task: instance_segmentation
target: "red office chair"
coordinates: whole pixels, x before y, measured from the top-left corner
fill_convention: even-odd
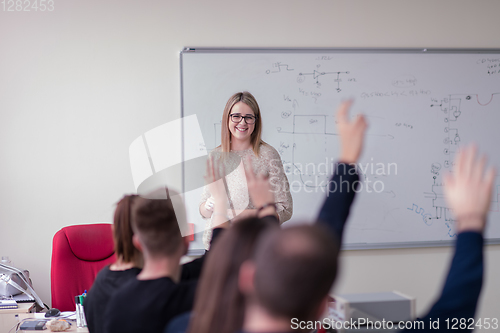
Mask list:
[[[98,272],[105,266],[112,263],[116,260],[114,253],[114,245],[111,224],[88,224],[86,225],[77,225],[65,227],[60,230],[54,235],[53,242],[51,269],[51,285],[52,307],[57,308],[62,311],[75,311],[75,303],[74,296],[83,294],[84,290],[89,290],[93,283]]]

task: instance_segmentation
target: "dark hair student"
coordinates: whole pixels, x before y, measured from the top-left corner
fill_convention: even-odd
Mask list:
[[[194,312],[188,331],[192,333],[233,333],[242,327],[244,313],[244,301],[243,296],[238,289],[238,274],[241,264],[252,256],[258,238],[265,232],[270,229],[278,228],[278,221],[273,217],[260,218],[249,218],[234,224],[225,234],[220,236],[218,241],[211,250],[202,273],[195,301]]]
[[[102,269],[98,274],[84,301],[85,313],[89,332],[96,333],[104,332],[103,323],[105,310],[111,296],[116,290],[119,287],[129,280],[135,278],[139,273],[141,269],[143,261],[142,254],[134,247],[132,239],[133,235],[131,216],[131,205],[138,196],[136,195],[125,195],[117,204],[114,215],[113,227],[113,234],[115,254],[117,259],[115,263]]]

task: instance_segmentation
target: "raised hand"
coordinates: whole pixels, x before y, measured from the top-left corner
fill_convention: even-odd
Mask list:
[[[478,149],[474,146],[469,146],[460,150],[455,159],[455,166],[454,173],[449,173],[444,176],[444,180],[445,184],[444,188],[445,196],[450,208],[453,210],[457,222],[456,224],[457,232],[472,231],[483,232],[486,222],[486,218],[491,202],[492,191],[496,173],[495,169],[491,167],[485,172],[486,160],[486,156],[482,156],[478,159],[476,155]]]
[[[244,164],[245,168],[245,172],[249,194],[252,202],[254,206],[258,209],[268,204],[275,204],[275,199],[274,194],[271,188],[271,185],[269,181],[269,178],[262,175],[256,175],[252,167],[251,158],[248,156]],[[276,215],[276,211],[274,205],[265,209],[262,216],[267,215],[267,212],[271,214]]]
[[[339,134],[340,134],[341,148],[340,162],[349,164],[357,162],[362,151],[364,142],[364,139],[367,127],[367,123],[365,118],[363,115],[359,115],[352,121],[349,120],[349,111],[353,101],[349,100],[341,103],[337,111],[337,126]]]
[[[211,156],[207,161],[205,180],[214,202],[212,210],[213,210],[212,217],[212,226],[227,227],[229,218],[227,216],[227,211],[228,199],[224,183],[222,178],[225,176],[225,169],[224,165],[220,163]]]
[[[217,202],[222,200],[227,202],[227,195],[223,181],[222,177],[225,176],[225,169],[223,163],[222,165],[212,157],[208,157],[206,165],[206,173],[204,177],[206,185],[213,198],[206,201],[213,201],[213,206],[215,206]],[[222,169],[222,175],[221,172],[221,167]]]

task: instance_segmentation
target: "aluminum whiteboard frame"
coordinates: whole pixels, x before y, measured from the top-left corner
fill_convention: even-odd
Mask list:
[[[257,47],[225,48],[221,47],[217,48],[203,47],[184,47],[180,54],[180,65],[181,119],[184,119],[184,105],[183,58],[183,54],[188,53],[210,53],[214,54],[249,53],[314,53],[322,52],[327,53],[356,53],[397,54],[498,54],[500,57],[500,49],[496,48],[486,48],[482,49],[472,48],[306,48],[292,48],[275,48]],[[341,249],[346,250],[390,249],[405,248],[444,247],[455,246],[456,240],[444,240],[440,241],[404,242],[376,243],[362,243],[342,244]],[[483,244],[488,245],[500,244],[500,238],[485,239]],[[185,181],[184,168],[182,168],[182,191],[185,192]],[[181,139],[182,159],[184,162],[184,141]],[[182,124],[181,134],[184,139],[183,125]]]

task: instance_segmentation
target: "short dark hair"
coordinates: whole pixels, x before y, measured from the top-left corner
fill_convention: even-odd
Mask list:
[[[141,196],[135,199],[132,205],[132,216],[134,231],[138,236],[142,244],[151,256],[167,256],[172,255],[177,252],[182,241],[182,237],[171,198],[169,195],[163,197],[157,193],[168,193],[168,189],[164,188],[151,193],[146,197]]]
[[[335,279],[337,271],[338,245],[331,231],[322,226],[313,225],[287,228],[270,232],[262,237],[258,244],[254,260],[256,267],[254,281],[257,302],[273,315],[286,318],[297,318],[301,320],[314,320],[321,302],[328,293]]]

